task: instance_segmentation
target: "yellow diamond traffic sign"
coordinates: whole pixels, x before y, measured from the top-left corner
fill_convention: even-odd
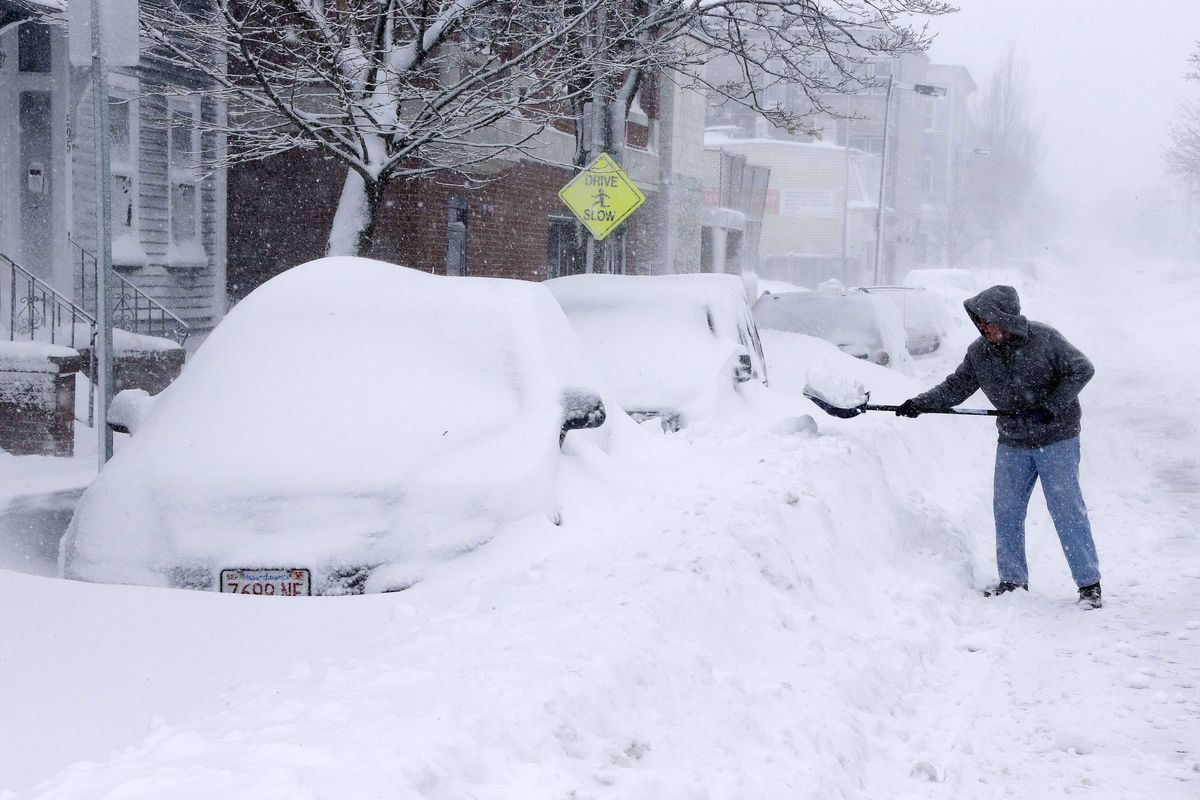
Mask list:
[[[645,202],[645,196],[608,154],[602,153],[583,171],[578,174],[560,190],[559,197],[588,229],[597,241],[602,240]]]

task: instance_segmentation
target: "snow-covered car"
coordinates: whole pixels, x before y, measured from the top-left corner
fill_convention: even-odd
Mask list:
[[[82,497],[60,550],[60,572],[73,579],[263,594],[336,594],[398,590],[413,584],[429,564],[472,550],[495,536],[506,525],[541,515],[554,521],[558,513],[555,484],[563,438],[570,429],[603,424],[606,412],[576,335],[549,291],[539,284],[499,279],[441,277],[367,259],[327,258],[301,265],[267,282],[238,304],[214,330],[179,378],[154,400],[145,417]]]
[[[658,417],[666,428],[677,430],[692,416],[712,408],[719,393],[746,382],[767,382],[767,369],[758,333],[746,299],[745,287],[738,276],[723,274],[697,274],[642,276],[592,274],[556,278],[545,282],[561,305],[612,393],[613,399],[626,413],[640,421]]]
[[[913,287],[893,286],[874,286],[862,288],[866,293],[882,297],[892,302],[900,313],[906,337],[905,344],[906,348],[911,355],[922,355],[934,352],[939,348],[944,337],[943,314],[941,301],[925,289]]]
[[[753,314],[757,325],[762,328],[806,335],[826,340],[848,354],[884,366],[898,366],[907,363],[906,336],[899,312],[890,300],[859,290],[844,291],[825,291],[763,295],[754,305]]]

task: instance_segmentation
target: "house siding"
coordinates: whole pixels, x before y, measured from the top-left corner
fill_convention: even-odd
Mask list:
[[[151,93],[150,88],[167,82],[181,87],[189,85],[186,77],[174,74],[153,58],[144,56],[142,67],[119,71],[115,75],[138,79],[137,104],[137,235],[146,257],[144,266],[114,264],[114,268],[148,295],[184,320],[200,338],[213,327],[224,309],[223,279],[225,258],[222,220],[226,204],[217,175],[208,174],[199,182],[198,203],[200,241],[207,257],[204,266],[179,267],[168,263],[171,225],[167,119],[168,101],[164,95]],[[74,206],[71,235],[79,245],[94,255],[98,250],[98,227],[95,174],[93,102],[88,91],[77,107],[72,127],[74,142],[71,148]],[[78,257],[72,265],[77,302],[93,305],[91,300],[80,295]],[[211,102],[205,102],[200,112],[209,120],[219,112]],[[122,77],[115,77],[113,91],[119,91]]]

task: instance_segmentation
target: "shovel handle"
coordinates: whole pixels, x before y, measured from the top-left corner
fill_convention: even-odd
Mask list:
[[[952,408],[950,409],[921,411],[920,414],[946,414],[963,415],[986,416],[1009,416],[1008,412],[1003,412],[993,409],[959,408]],[[898,410],[901,406],[893,405],[883,405],[867,404],[864,410],[873,411],[889,411],[894,412]]]

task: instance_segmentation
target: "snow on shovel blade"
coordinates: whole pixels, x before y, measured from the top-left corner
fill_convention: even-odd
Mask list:
[[[803,391],[804,395],[825,412],[836,417],[848,419],[866,413],[869,400],[869,393],[865,393],[863,401],[857,405],[849,406],[837,405],[822,397],[819,392],[810,386],[806,385]]]

